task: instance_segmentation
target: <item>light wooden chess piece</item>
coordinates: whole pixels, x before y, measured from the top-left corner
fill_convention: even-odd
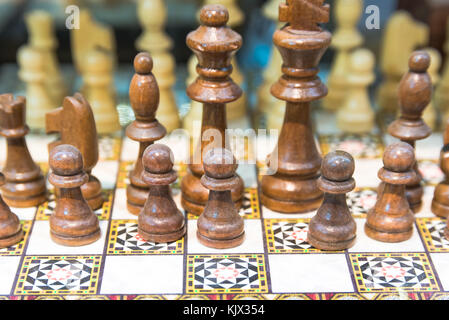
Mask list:
[[[377,93],[377,102],[380,108],[380,112],[382,113],[395,115],[399,107],[397,98],[398,86],[403,74],[408,71],[407,61],[414,49],[419,46],[423,46],[428,43],[429,35],[429,27],[422,23],[415,21],[408,12],[400,11],[393,14],[388,23],[384,33],[380,59],[381,70],[383,75],[383,81],[379,87]]]
[[[112,28],[95,21],[87,9],[81,9],[80,11],[79,22],[80,28],[73,28],[70,33],[72,54],[75,67],[80,74],[83,75],[86,55],[94,49],[97,48],[101,48],[109,52],[115,68],[117,59],[115,55],[116,46],[114,34]]]
[[[51,15],[45,11],[41,10],[36,10],[26,15],[25,20],[27,26],[29,37],[28,44],[32,47],[41,51],[44,56],[44,59],[46,63],[46,69],[45,67],[47,89],[53,100],[53,104],[56,106],[60,106],[67,91],[65,84],[60,72],[56,55],[56,51],[58,44],[54,32],[53,21]]]
[[[32,129],[40,131],[45,129],[45,114],[55,108],[54,100],[48,90],[46,82],[46,68],[45,55],[39,50],[30,46],[23,46],[18,50],[17,59],[19,66],[19,77],[26,85],[27,108],[26,109],[26,124]]]
[[[337,110],[345,101],[348,94],[348,87],[346,84],[346,76],[350,67],[350,57],[351,51],[360,46],[363,42],[362,34],[356,28],[362,14],[363,4],[363,0],[337,0],[335,3],[334,12],[337,25],[337,29],[333,35],[331,46],[335,51],[335,59],[331,68],[327,83],[328,87],[328,95],[322,100],[322,104],[325,109],[333,111]]]
[[[439,83],[435,89],[435,97],[434,95],[435,107],[440,111],[442,118],[442,128],[444,131],[444,126],[449,119],[449,59],[446,58],[442,75],[442,77],[439,82]],[[449,57],[449,19],[447,19],[446,34],[446,40],[444,46],[444,50],[446,54],[446,57]]]
[[[438,73],[441,66],[441,56],[439,52],[433,48],[426,48],[422,49],[429,54],[430,58],[430,65],[428,69],[428,73],[432,82],[433,87],[435,88],[439,81],[440,77]],[[435,106],[434,99],[432,99],[428,106],[425,109],[422,116],[425,123],[434,131],[437,126],[437,114]]]
[[[368,87],[374,82],[375,78],[374,70],[375,64],[375,58],[373,53],[367,49],[357,49],[351,54],[349,62],[349,67],[347,71],[347,77],[345,81],[347,88],[347,95],[341,109],[338,110],[337,117],[337,125],[340,130],[347,133],[368,133],[373,130],[375,123],[374,119],[375,115],[370,102]]]
[[[176,103],[174,93],[172,88],[176,80],[175,75],[175,60],[170,51],[173,46],[172,41],[164,31],[164,27],[166,22],[167,17],[166,8],[163,0],[139,0],[137,8],[138,17],[144,33],[136,40],[136,48],[140,51],[145,51],[151,54],[154,64],[153,72],[158,80],[160,95],[160,106],[157,112],[157,118],[169,133],[175,129],[179,128],[180,124],[179,112]]]
[[[114,86],[113,61],[111,56],[108,51],[98,49],[94,49],[86,54],[84,72],[84,80],[88,88],[85,95],[87,100],[91,106],[94,114],[97,130],[99,134],[112,133],[121,129],[118,114],[116,107],[116,94],[114,90]]]

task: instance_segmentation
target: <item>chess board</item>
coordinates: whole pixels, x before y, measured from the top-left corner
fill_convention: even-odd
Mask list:
[[[138,144],[125,137],[123,132],[99,137],[100,159],[92,173],[102,182],[105,201],[103,207],[96,211],[100,221],[101,238],[93,244],[80,247],[66,247],[55,244],[50,238],[48,219],[54,209],[54,197],[51,193],[49,201],[35,208],[11,208],[21,219],[25,233],[23,241],[12,247],[0,250],[0,299],[89,299],[224,300],[255,299],[283,300],[288,299],[320,300],[341,299],[427,299],[449,299],[449,242],[443,236],[444,220],[435,216],[430,210],[434,187],[443,177],[438,161],[443,135],[438,131],[427,139],[418,142],[416,153],[424,180],[425,191],[423,209],[417,214],[412,238],[407,241],[393,244],[378,242],[367,237],[363,230],[366,214],[376,201],[378,183],[377,172],[382,165],[382,155],[384,147],[395,140],[379,128],[370,134],[360,135],[340,134],[336,128],[334,116],[314,107],[314,123],[316,130],[316,140],[323,154],[338,149],[350,152],[356,160],[355,179],[358,187],[347,195],[347,202],[357,224],[357,240],[353,247],[346,251],[324,252],[313,248],[306,240],[309,221],[315,212],[303,214],[280,214],[263,207],[260,201],[260,177],[265,171],[264,159],[276,144],[276,137],[258,138],[253,149],[257,161],[240,165],[237,172],[245,182],[245,196],[240,214],[244,217],[246,237],[244,243],[238,247],[226,250],[211,249],[200,244],[196,237],[196,217],[186,212],[187,232],[183,239],[170,243],[147,243],[137,234],[137,218],[126,210],[126,189],[128,174],[137,156]],[[40,134],[28,134],[27,141],[31,154],[44,172],[48,172],[48,159],[47,144],[56,137]],[[169,135],[160,142],[170,146],[174,153],[179,178],[186,173],[186,147],[175,136]],[[130,122],[126,93],[130,73],[128,69],[119,86],[123,92],[119,109],[121,122]],[[250,118],[227,123],[230,128],[250,128]],[[181,209],[179,179],[172,185],[174,199]],[[5,140],[0,139],[0,166],[5,160]],[[249,155],[244,152],[236,156],[241,160]],[[4,87],[5,92],[22,92]]]

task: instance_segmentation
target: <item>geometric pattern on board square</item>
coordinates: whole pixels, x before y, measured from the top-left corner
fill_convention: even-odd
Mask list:
[[[112,220],[110,235],[108,241],[108,254],[179,254],[183,254],[184,250],[184,237],[177,241],[165,243],[157,243],[144,240],[138,233],[138,227],[137,220]]]
[[[98,282],[98,276],[100,268],[101,256],[26,256],[24,260],[15,291],[15,294],[95,294]]]
[[[49,196],[47,201],[40,205],[39,205],[36,216],[36,220],[48,220],[55,210],[56,204],[56,198],[54,193],[50,192]],[[94,211],[99,220],[108,220],[111,212],[113,190],[102,190],[102,194],[104,201],[101,207]]]
[[[355,134],[343,133],[345,134],[329,135],[320,135],[319,138],[321,149],[323,155],[336,150],[342,150],[348,152],[355,158],[375,158],[382,157],[383,151],[383,146],[382,139],[379,135],[371,134]]]
[[[307,242],[307,236],[310,219],[265,219],[265,229],[268,249],[268,253],[314,253],[322,251],[315,248]]]
[[[447,240],[444,234],[444,229],[447,227],[446,220],[438,217],[433,218],[420,218],[416,219],[418,229],[422,237],[426,247],[429,252],[449,252],[449,240]]]
[[[268,291],[264,259],[264,256],[260,254],[247,254],[245,255],[194,255],[188,256],[187,267],[187,282],[186,293],[262,293]]]
[[[354,191],[347,193],[346,197],[347,199],[347,204],[350,212],[354,215],[359,216],[367,214],[369,210],[373,208],[376,202],[377,198],[377,193],[376,189],[372,188],[356,188]]]
[[[375,253],[371,254],[350,254],[351,261],[355,276],[357,287],[360,292],[393,291],[438,291],[439,287],[437,283],[428,259],[425,253]]]

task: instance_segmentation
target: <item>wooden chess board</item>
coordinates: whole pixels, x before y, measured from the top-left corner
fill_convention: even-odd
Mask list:
[[[442,237],[445,221],[431,214],[430,207],[434,186],[444,177],[437,164],[442,141],[440,132],[417,144],[417,155],[425,186],[424,207],[416,216],[413,238],[401,243],[391,244],[374,241],[366,236],[363,229],[367,211],[374,205],[378,183],[377,172],[382,163],[381,158],[384,147],[393,139],[384,133],[362,135],[338,135],[332,115],[315,113],[317,139],[323,153],[340,148],[349,152],[356,158],[355,179],[358,187],[346,197],[357,224],[357,241],[350,250],[325,253],[310,246],[306,240],[308,224],[314,213],[285,215],[271,211],[261,205],[258,180],[264,169],[262,164],[243,164],[237,171],[244,178],[246,190],[244,202],[240,213],[245,219],[246,239],[241,246],[226,250],[211,249],[201,245],[196,238],[196,218],[186,212],[187,236],[173,243],[153,243],[143,241],[137,233],[137,218],[126,210],[126,194],[127,174],[137,154],[138,144],[121,136],[101,136],[100,141],[100,159],[93,172],[102,183],[106,200],[102,208],[96,211],[100,220],[101,238],[93,244],[80,247],[66,247],[55,244],[50,238],[48,218],[54,208],[53,198],[37,208],[13,209],[22,222],[26,234],[23,241],[12,247],[0,250],[0,299],[295,299],[449,299],[449,242]],[[31,134],[26,137],[32,157],[41,165],[44,172],[48,171],[47,145],[55,137]],[[168,144],[177,156],[181,147],[174,138],[166,137],[162,142]],[[179,178],[172,188],[175,200],[180,208]],[[180,177],[186,172],[186,165],[178,162],[176,166]],[[5,151],[5,141],[1,140],[0,148]],[[1,152],[0,162],[4,162],[5,152]],[[265,152],[269,152],[275,140],[268,147]]]

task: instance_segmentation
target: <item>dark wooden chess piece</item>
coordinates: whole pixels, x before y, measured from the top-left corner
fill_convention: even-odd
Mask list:
[[[284,62],[282,68],[283,76],[271,87],[271,92],[276,98],[286,101],[286,108],[283,125],[278,140],[277,149],[268,158],[268,164],[273,169],[277,168],[276,174],[263,176],[261,183],[262,195],[261,200],[266,207],[272,210],[285,213],[298,213],[310,211],[318,208],[322,202],[323,194],[317,186],[322,159],[317,149],[312,128],[311,119],[310,103],[327,95],[327,89],[317,75],[319,70],[318,65],[321,58],[331,42],[331,34],[317,24],[328,22],[329,16],[329,5],[322,5],[323,0],[291,0],[286,3],[281,3],[279,10],[279,21],[289,23],[273,34],[273,41],[280,52]]]
[[[343,250],[351,247],[355,241],[356,237],[356,223],[349,210],[346,200],[346,194],[355,188],[355,181],[352,177],[355,167],[353,158],[349,153],[342,151],[336,151],[328,154],[324,157],[321,169],[322,176],[318,179],[318,186],[324,193],[324,200],[317,213],[310,221],[308,235],[308,242],[316,248],[323,250]]]
[[[400,242],[409,239],[413,234],[414,215],[410,207],[405,194],[405,186],[415,179],[416,173],[413,169],[413,165],[415,162],[414,150],[412,146],[404,142],[398,142],[387,147],[384,153],[383,158],[384,167],[379,170],[378,176],[384,183],[382,191],[379,195],[375,206],[368,212],[365,227],[365,233],[373,239],[385,242]]]
[[[204,211],[197,220],[197,236],[200,242],[206,246],[219,249],[235,247],[241,244],[244,239],[244,222],[232,200],[231,194],[231,190],[237,186],[240,182],[239,178],[235,173],[238,166],[236,160],[228,149],[222,148],[209,149],[203,160],[205,175],[200,179],[203,186],[209,190],[209,197]]]
[[[69,144],[77,148],[82,153],[84,170],[88,174],[89,178],[87,183],[81,186],[81,190],[85,199],[93,210],[100,208],[104,201],[100,181],[90,173],[97,163],[99,157],[98,140],[95,122],[92,110],[87,100],[79,93],[75,93],[74,97],[68,96],[63,101],[63,106],[56,109],[46,114],[46,132],[51,133],[60,132],[60,139],[49,144],[49,152],[58,145],[63,144]]]
[[[149,193],[143,209],[139,214],[138,223],[138,232],[146,241],[159,242],[171,242],[182,238],[186,231],[185,220],[183,215],[176,205],[172,197],[171,190],[169,185],[177,180],[177,173],[173,169],[173,153],[167,146],[160,144],[153,144],[146,149],[143,155],[143,164],[144,170],[142,180],[149,185]]]
[[[6,248],[11,246],[19,242],[23,239],[24,234],[23,233],[22,226],[17,216],[13,213],[0,195],[0,248]],[[4,175],[0,172],[0,186],[5,183],[5,179]]]
[[[431,100],[432,88],[432,83],[430,78],[426,71],[430,64],[430,57],[426,51],[414,51],[409,60],[409,72],[404,75],[399,86],[399,102],[401,110],[401,114],[399,118],[389,125],[388,132],[390,135],[410,144],[414,149],[416,140],[426,139],[431,133],[431,130],[422,119],[422,113]],[[411,209],[415,212],[419,211],[422,204],[423,188],[421,184],[422,177],[418,170],[418,164],[415,160],[414,169],[416,174],[413,180],[408,183],[406,189],[406,195]]]
[[[203,211],[208,198],[209,191],[199,182],[204,173],[203,166],[203,156],[208,150],[216,147],[227,148],[225,132],[227,127],[226,116],[226,104],[236,100],[242,96],[242,90],[231,79],[232,68],[231,61],[233,54],[242,46],[242,37],[225,25],[230,17],[227,10],[223,5],[205,5],[200,12],[201,27],[187,35],[187,45],[194,52],[198,59],[197,71],[199,76],[187,89],[187,93],[190,98],[203,104],[201,132],[201,137],[190,163],[188,172],[181,181],[181,188],[182,192],[181,203],[184,209],[193,214],[200,215]],[[237,208],[240,208],[243,199],[244,185],[243,180],[237,175],[237,183],[233,185],[232,198]],[[206,139],[206,135],[212,135],[213,139]]]
[[[59,189],[59,196],[56,201],[56,206],[54,211],[49,220],[51,237],[56,243],[68,246],[80,246],[89,244],[99,239],[100,235],[100,231],[98,218],[93,212],[84,198],[81,191],[81,186],[88,181],[88,176],[83,170],[83,159],[80,151],[73,146],[64,144],[55,147],[51,150],[49,158],[49,164],[51,171],[48,176],[49,182]]]
[[[44,177],[39,167],[33,160],[30,154],[26,143],[25,136],[29,131],[29,129],[25,122],[26,108],[26,102],[25,97],[19,96],[15,98],[12,94],[2,94],[0,97],[0,134],[6,138],[7,142],[7,156],[6,163],[3,170],[6,182],[2,187],[2,191],[4,200],[9,206],[16,207],[31,207],[36,206],[46,201],[47,197],[47,191]]]
[[[440,217],[445,218],[449,217],[449,123],[447,123],[446,126],[443,141],[444,139],[444,144],[441,150],[440,155],[440,167],[443,172],[445,176],[444,180],[435,187],[433,201],[432,199],[431,209],[434,214]]]
[[[166,129],[159,123],[155,117],[159,102],[159,89],[155,78],[152,73],[153,65],[153,61],[150,55],[145,52],[138,53],[134,60],[134,65],[135,73],[130,84],[129,91],[130,102],[136,118],[126,129],[126,135],[131,139],[139,142],[139,153],[133,169],[129,175],[130,183],[127,187],[127,209],[133,214],[138,215],[143,208],[149,192],[148,186],[142,179],[142,173],[144,170],[142,164],[142,159],[145,149],[155,141],[162,139],[166,134]]]

